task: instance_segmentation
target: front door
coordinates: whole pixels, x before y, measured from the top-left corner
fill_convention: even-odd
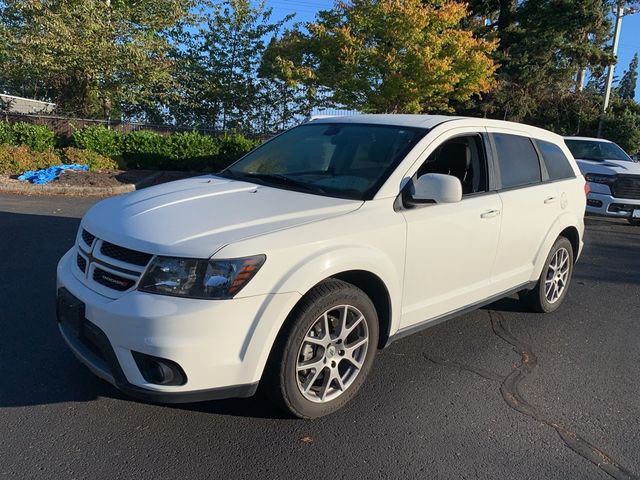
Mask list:
[[[407,224],[407,243],[401,328],[410,327],[476,303],[492,295],[491,272],[498,243],[502,213],[502,203],[498,193],[489,191],[487,161],[485,142],[482,135],[478,133],[461,135],[447,140],[430,155],[416,173],[416,177],[428,173],[442,173],[457,176],[463,185],[463,200],[457,203],[424,205],[402,210]]]

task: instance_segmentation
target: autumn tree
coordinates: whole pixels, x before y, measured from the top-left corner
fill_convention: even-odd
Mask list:
[[[112,110],[134,115],[153,110],[171,89],[173,61],[168,57],[171,49],[166,35],[167,31],[185,19],[193,4],[193,0],[139,0],[134,2],[123,0],[6,0],[0,3],[0,57],[2,64],[0,83],[3,88],[15,93],[56,102],[62,111],[82,115],[109,116]]]
[[[271,46],[272,67],[286,82],[302,84],[328,95],[333,104],[366,112],[411,113],[450,109],[451,102],[465,100],[492,88],[495,66],[489,55],[495,47],[493,42],[475,38],[471,31],[462,28],[461,23],[467,14],[466,6],[463,2],[435,0],[354,0],[350,2],[337,2],[333,9],[319,12],[315,20],[286,32],[280,40]]]

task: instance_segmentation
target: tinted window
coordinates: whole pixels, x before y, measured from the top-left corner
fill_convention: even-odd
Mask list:
[[[562,150],[557,145],[542,141],[536,141],[541,152],[550,180],[555,180],[575,177],[575,174],[568,160]]]
[[[536,183],[541,181],[541,174],[539,161],[537,153],[530,139],[526,137],[506,134],[493,134],[494,141],[496,147],[502,185],[502,188],[514,187]]]
[[[425,129],[399,126],[371,125],[349,123],[310,123],[292,129],[276,137],[251,152],[222,172],[221,176],[263,184],[275,187],[324,195],[363,200],[371,199],[404,157],[426,133]]]

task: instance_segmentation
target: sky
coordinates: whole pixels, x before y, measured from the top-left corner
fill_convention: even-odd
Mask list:
[[[627,68],[633,56],[636,52],[640,54],[640,13],[628,15],[623,18],[619,48],[618,53],[618,62],[615,67],[615,75],[619,80]],[[334,0],[265,0],[266,5],[273,9],[273,18],[278,19],[292,13],[296,14],[293,22],[300,21],[305,22],[313,19],[318,11],[331,8],[334,3]],[[636,99],[640,101],[640,85],[637,90]]]
[[[640,54],[640,13],[624,16],[622,23],[620,40],[618,52],[618,62],[615,68],[615,75],[620,79],[627,68],[635,53]],[[640,85],[636,90],[636,100],[640,100]]]

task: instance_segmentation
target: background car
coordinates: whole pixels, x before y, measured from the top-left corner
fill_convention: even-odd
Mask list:
[[[586,209],[587,213],[615,217],[627,218],[632,225],[640,225],[640,164],[632,159],[623,149],[613,142],[599,138],[577,137],[565,137],[565,141],[589,185],[589,191]]]

